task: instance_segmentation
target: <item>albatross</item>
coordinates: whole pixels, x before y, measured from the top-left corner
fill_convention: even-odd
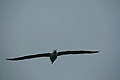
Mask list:
[[[32,55],[23,56],[21,57],[11,58],[7,58],[7,60],[14,61],[22,60],[34,58],[41,57],[49,57],[51,61],[51,64],[53,64],[53,63],[57,58],[57,56],[65,55],[74,54],[91,54],[100,52],[98,51],[91,51],[87,50],[89,51],[84,50],[72,51],[61,51],[57,52],[57,50],[52,49],[54,50],[50,53],[44,53]]]

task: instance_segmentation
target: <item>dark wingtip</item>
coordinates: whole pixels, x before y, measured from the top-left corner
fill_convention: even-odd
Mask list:
[[[9,60],[7,57],[6,60]]]
[[[93,51],[93,53],[97,53],[101,51]]]
[[[10,59],[6,58],[6,60],[14,61],[14,59]]]
[[[6,60],[12,60],[7,58],[6,58]]]

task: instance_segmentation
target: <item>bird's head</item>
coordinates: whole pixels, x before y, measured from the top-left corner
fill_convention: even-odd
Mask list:
[[[57,49],[53,49],[53,53],[57,53]]]

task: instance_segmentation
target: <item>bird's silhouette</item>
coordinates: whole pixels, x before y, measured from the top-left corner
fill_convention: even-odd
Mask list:
[[[65,55],[72,54],[91,54],[100,52],[98,51],[88,51],[84,50],[72,51],[63,51],[57,52],[57,50],[53,50],[53,52],[49,53],[44,53],[32,55],[29,55],[21,57],[11,58],[7,58],[7,60],[16,61],[21,60],[34,58],[41,57],[49,57],[52,63],[53,65],[53,63],[57,58],[57,56]]]

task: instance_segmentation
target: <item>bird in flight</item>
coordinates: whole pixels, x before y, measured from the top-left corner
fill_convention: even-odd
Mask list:
[[[44,53],[32,55],[29,55],[21,57],[12,58],[8,58],[7,60],[16,61],[21,60],[34,58],[41,57],[49,57],[51,61],[51,64],[53,64],[53,63],[57,58],[57,56],[65,55],[74,54],[91,54],[100,52],[98,51],[88,51],[84,50],[74,51],[64,51],[56,52],[58,51],[53,49],[53,52],[51,53]]]

